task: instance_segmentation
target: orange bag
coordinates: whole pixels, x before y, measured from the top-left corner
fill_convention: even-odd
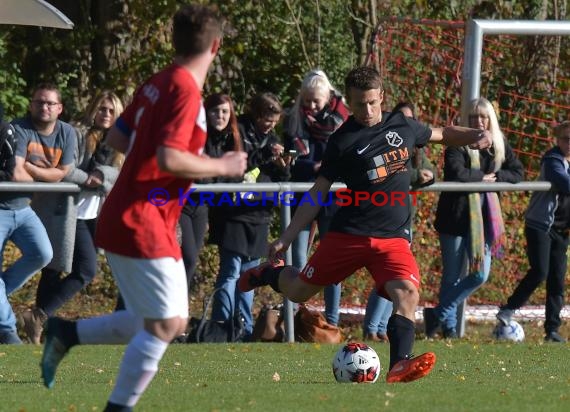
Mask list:
[[[294,323],[295,333],[295,340],[302,342],[333,343],[337,344],[342,342],[343,338],[340,329],[336,326],[331,325],[327,323],[323,315],[318,311],[309,309],[304,305],[300,305],[295,317]]]

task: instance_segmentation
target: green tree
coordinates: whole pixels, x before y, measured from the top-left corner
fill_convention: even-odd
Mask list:
[[[233,0],[220,2],[220,8],[230,23],[230,33],[224,40],[224,44],[208,83],[209,91],[223,90],[230,93],[238,102],[243,102],[249,97],[257,92],[270,91],[280,96],[284,103],[288,104],[296,95],[304,73],[317,66],[325,70],[335,85],[341,84],[344,74],[355,61],[354,47],[348,33],[348,22],[345,15],[346,7],[341,0],[318,1],[278,0],[254,1]]]
[[[6,30],[7,53],[17,65],[25,84],[19,83],[15,92],[26,97],[35,83],[45,80],[53,81],[62,88],[68,118],[85,106],[92,95],[103,88],[113,89],[126,99],[144,79],[171,61],[172,51],[169,39],[171,17],[178,4],[176,0],[163,0],[150,2],[143,0],[109,0],[105,1],[85,0],[57,0],[52,3],[76,23],[72,31],[31,27],[14,27]],[[296,95],[303,73],[314,67],[322,67],[336,84],[341,84],[344,74],[357,61],[351,37],[346,6],[342,0],[290,0],[242,1],[219,1],[219,8],[229,21],[229,30],[206,86],[205,93],[222,90],[231,94],[241,107],[247,98],[258,91],[272,91],[288,103]]]
[[[0,102],[5,112],[5,118],[10,119],[18,117],[24,114],[27,106],[27,101],[19,92],[21,88],[25,85],[25,81],[19,68],[16,62],[9,56],[6,39],[8,37],[6,33],[0,33],[0,84],[2,84],[0,91]]]

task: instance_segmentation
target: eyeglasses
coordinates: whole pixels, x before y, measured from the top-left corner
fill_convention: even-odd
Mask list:
[[[48,101],[36,100],[32,100],[32,104],[33,104],[38,107],[42,107],[45,105],[50,109],[56,106],[62,104],[58,102]]]

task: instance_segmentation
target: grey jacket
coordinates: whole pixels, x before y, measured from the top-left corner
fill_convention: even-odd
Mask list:
[[[80,188],[85,191],[90,191],[97,190],[99,194],[104,195],[110,191],[118,176],[119,172],[119,168],[111,165],[113,151],[109,152],[109,156],[102,158],[94,159],[94,153],[89,153],[86,143],[86,137],[89,129],[84,127],[77,128],[78,136],[78,140],[77,149],[75,157],[75,166],[64,179],[63,181],[75,183],[81,186],[86,181],[89,174],[92,170],[99,170],[103,175],[103,187],[96,189]]]
[[[53,259],[46,267],[55,270],[67,273],[71,272],[72,268],[76,226],[78,193],[36,193],[32,203],[32,207],[44,223],[53,248]],[[79,184],[81,191],[91,191],[96,190],[99,194],[104,195],[110,191],[119,174],[119,168],[111,165],[112,155],[102,159],[99,155],[100,162],[94,162],[94,154],[87,151],[86,140],[88,128],[77,128],[77,145],[74,159],[74,167],[62,181]],[[87,188],[82,186],[91,170],[100,170],[104,178],[103,187],[96,189]]]
[[[532,194],[525,217],[526,225],[532,228],[546,232],[549,232],[554,222],[555,212],[558,209],[560,194],[570,194],[570,165],[557,146],[545,153],[541,161],[541,168],[539,180],[551,182],[553,187],[551,191],[536,191]]]

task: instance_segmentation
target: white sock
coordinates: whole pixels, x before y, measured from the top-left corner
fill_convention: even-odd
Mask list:
[[[134,337],[127,347],[123,357],[114,390],[110,396],[109,402],[130,407],[134,406],[138,401],[140,397],[152,380],[158,369],[158,364],[165,352],[169,344],[156,337],[145,330],[141,330]]]
[[[111,314],[77,321],[77,332],[80,344],[125,344],[129,342],[137,332],[143,329],[144,320],[135,316],[126,310],[122,310],[111,313]]]

